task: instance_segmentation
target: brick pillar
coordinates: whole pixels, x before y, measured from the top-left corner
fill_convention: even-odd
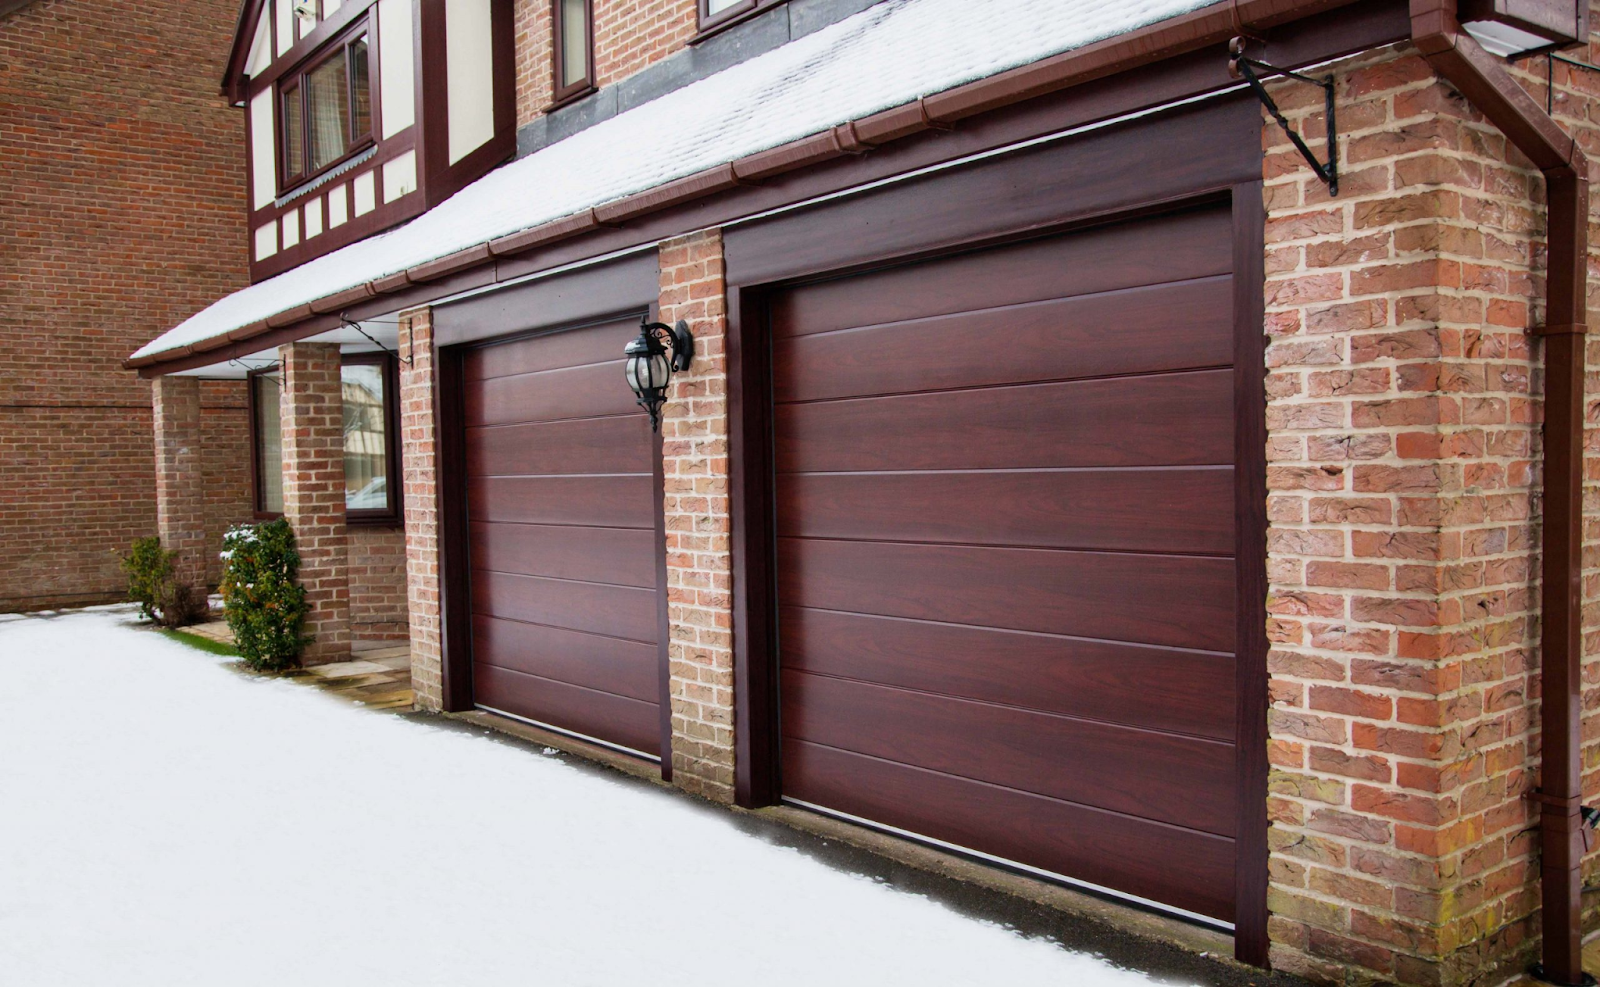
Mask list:
[[[301,560],[300,581],[306,588],[310,606],[305,630],[313,639],[301,655],[307,665],[347,659],[350,651],[348,544],[346,530],[343,443],[343,413],[339,344],[297,342],[280,347],[282,378],[281,419],[284,466],[284,514],[294,531]]]
[[[669,324],[687,319],[695,336],[695,359],[689,371],[674,376],[662,416],[670,635],[669,642],[673,780],[683,788],[716,800],[733,801],[733,672],[727,396],[725,284],[720,231],[712,230],[665,242],[660,246],[660,320]]]
[[[417,707],[438,711],[443,706],[439,555],[435,467],[436,425],[433,407],[434,372],[430,308],[402,312],[399,318],[401,445],[404,497],[407,592],[412,683]]]
[[[1428,985],[1495,983],[1524,963],[1536,940],[1536,811],[1525,797],[1536,783],[1537,535],[1538,376],[1528,333],[1539,278],[1539,175],[1414,52],[1401,47],[1338,69],[1341,193],[1332,199],[1272,122],[1264,120],[1266,143],[1270,612],[1270,925],[1273,966],[1326,982],[1387,981]],[[1320,92],[1281,86],[1295,122],[1321,141]]]
[[[179,553],[175,563],[178,578],[203,597],[206,590],[205,485],[202,471],[201,412],[201,381],[195,377],[165,376],[154,379],[152,390],[157,506],[157,533],[164,549]]]

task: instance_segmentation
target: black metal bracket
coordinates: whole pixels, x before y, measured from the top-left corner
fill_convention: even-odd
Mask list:
[[[344,312],[340,312],[339,317],[346,328],[353,329],[383,352],[392,356],[409,367],[413,366],[413,356],[408,354],[402,357],[397,350],[391,350],[372,336],[356,321],[348,317]],[[368,320],[398,325],[400,320]],[[407,328],[409,340],[410,330],[409,323]]]
[[[1233,39],[1229,46],[1230,57],[1229,68],[1231,74],[1245,81],[1317,175],[1328,187],[1330,195],[1338,195],[1337,139],[1334,78],[1330,76],[1318,79],[1252,59],[1244,55],[1245,39],[1241,36]],[[1292,127],[1262,83],[1258,71],[1268,76],[1282,76],[1315,85],[1323,89],[1325,94],[1325,115],[1327,135],[1327,162],[1320,161],[1302,138]]]

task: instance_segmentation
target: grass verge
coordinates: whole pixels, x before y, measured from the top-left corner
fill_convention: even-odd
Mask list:
[[[178,629],[160,628],[159,632],[170,639],[208,653],[221,656],[239,657],[241,653],[233,646]]]

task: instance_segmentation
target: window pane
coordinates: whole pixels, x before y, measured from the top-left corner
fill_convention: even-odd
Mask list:
[[[714,16],[743,2],[743,0],[707,0],[707,12],[708,16]]]
[[[308,126],[311,170],[320,169],[342,156],[348,146],[350,129],[347,66],[344,58],[336,56],[327,60],[306,75]]]
[[[297,86],[285,87],[283,94],[283,122],[285,157],[285,176],[292,177],[301,174],[304,168],[303,125],[301,95]]]
[[[369,71],[368,39],[364,34],[350,45],[351,84],[351,98],[354,114],[352,137],[360,138],[369,135],[372,128]]]
[[[562,46],[561,59],[563,88],[573,86],[584,81],[587,75],[588,29],[584,0],[562,0]]]
[[[341,369],[343,405],[346,500],[347,510],[380,510],[389,507],[389,494],[387,490],[388,456],[385,416],[387,405],[385,390],[386,384],[383,364],[348,364]]]
[[[256,464],[260,499],[258,509],[265,512],[281,513],[283,509],[283,484],[280,409],[281,379],[276,372],[253,376],[256,414],[255,429],[258,446],[256,450]]]

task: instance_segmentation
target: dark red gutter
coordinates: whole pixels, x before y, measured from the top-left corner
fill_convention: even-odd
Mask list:
[[[1572,987],[1585,983],[1581,954],[1583,824],[1581,818],[1581,591],[1583,431],[1589,195],[1588,162],[1574,140],[1511,78],[1504,65],[1461,29],[1454,0],[1411,0],[1413,42],[1433,67],[1496,125],[1545,174],[1548,217],[1545,325],[1534,330],[1545,344],[1544,481],[1540,619],[1541,742],[1540,803],[1543,980]]]

